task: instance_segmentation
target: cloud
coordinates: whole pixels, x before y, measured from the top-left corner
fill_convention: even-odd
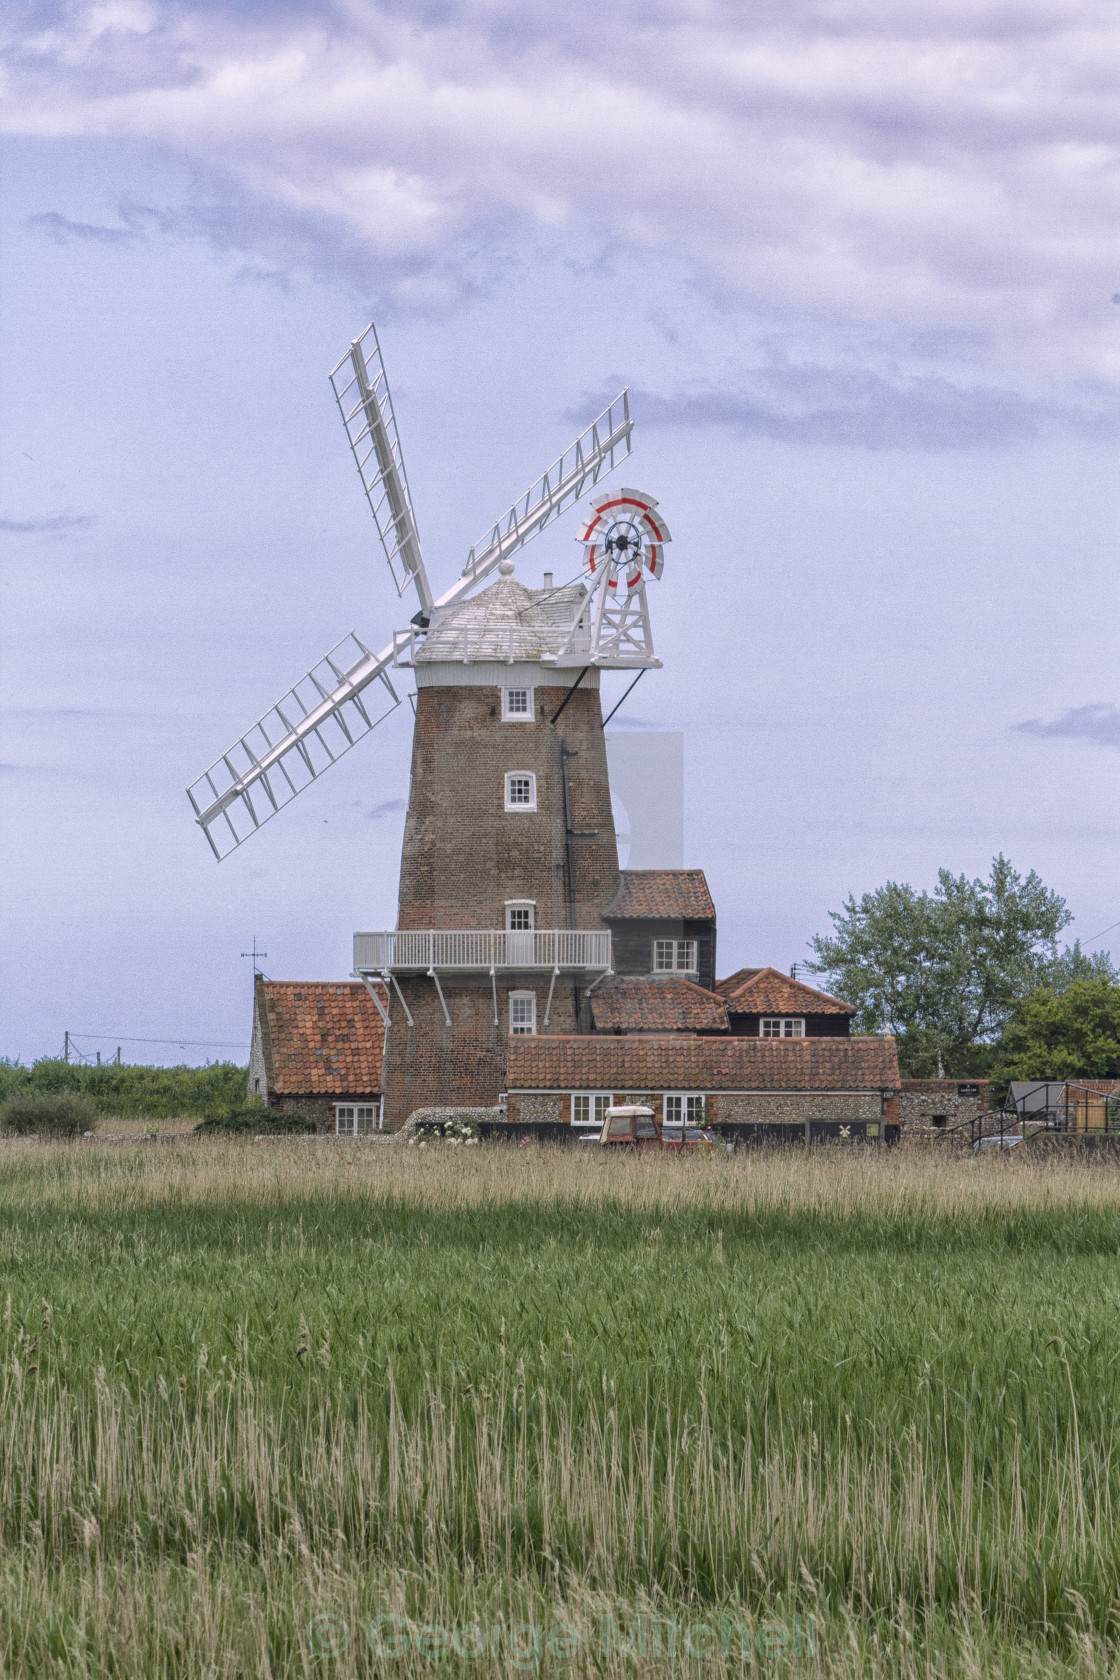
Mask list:
[[[77,530],[87,528],[94,523],[92,516],[62,514],[24,520],[0,519],[0,532],[19,535],[46,534],[58,536],[65,535]]]
[[[1060,429],[1110,436],[1120,430],[1120,394],[1094,389],[1062,405],[988,385],[969,384],[931,375],[887,377],[868,369],[776,363],[746,372],[732,387],[698,386],[672,395],[631,389],[631,407],[644,425],[727,428],[740,434],[813,445],[853,446],[871,449],[948,450],[991,448],[1026,441]]]
[[[378,820],[384,816],[406,810],[406,802],[400,798],[396,798],[374,805],[367,813],[367,818],[374,820]]]
[[[1024,721],[1014,726],[1015,731],[1039,738],[1051,738],[1084,740],[1106,747],[1120,747],[1120,706],[1107,702],[1097,702],[1066,710],[1057,719],[1047,722],[1037,718]]]
[[[188,158],[200,182],[196,203],[156,214],[148,232],[204,238],[275,275],[304,266],[406,308],[444,308],[493,285],[528,246],[561,261],[657,266],[754,332],[797,342],[802,360],[825,369],[871,366],[885,388],[841,391],[789,412],[780,391],[738,388],[734,423],[796,436],[883,438],[1029,438],[1040,425],[1079,424],[1078,383],[1120,390],[1113,295],[1120,279],[1114,232],[1120,208],[1120,37],[1111,0],[947,0],[937,7],[909,8],[876,0],[768,0],[748,8],[728,0],[578,0],[560,9],[537,0],[373,0],[230,6],[187,0],[80,0],[29,10],[7,30],[3,127],[9,134],[119,140]],[[128,245],[143,234],[126,216],[118,229],[44,210],[37,223],[52,237]]]
[[[116,228],[72,220],[56,212],[44,212],[28,218],[27,225],[41,230],[56,243],[91,242],[112,245],[132,245],[142,236],[138,228]]]

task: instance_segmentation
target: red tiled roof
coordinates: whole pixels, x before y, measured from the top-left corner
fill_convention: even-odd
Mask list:
[[[724,1000],[681,976],[645,978],[618,976],[592,991],[590,999],[595,1027],[600,1030],[688,1032],[729,1031]]]
[[[581,1089],[636,1092],[677,1089],[704,1092],[733,1091],[861,1091],[899,1088],[899,1072],[894,1038],[837,1038],[769,1040],[745,1038],[541,1037],[510,1037],[507,1052],[507,1087],[512,1091]]]
[[[770,967],[742,970],[728,980],[717,983],[717,990],[726,1000],[730,1011],[743,1014],[852,1015],[856,1013],[856,1007],[794,979]]]
[[[263,981],[259,983],[264,999],[271,1042],[270,1094],[377,1094],[380,1090],[384,1028],[383,1020],[363,984],[354,982],[310,983]]]
[[[750,979],[763,971],[757,967],[747,967],[739,970],[724,980],[717,981],[714,989],[719,995],[726,997]]]
[[[614,901],[603,913],[605,919],[715,920],[716,914],[703,870],[658,870],[622,871],[620,889]]]

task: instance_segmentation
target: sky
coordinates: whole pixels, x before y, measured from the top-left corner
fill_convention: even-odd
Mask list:
[[[273,978],[346,978],[352,931],[393,926],[410,745],[407,705],[220,866],[194,824],[183,788],[352,627],[373,648],[416,609],[391,584],[326,377],[355,335],[377,319],[428,567],[437,594],[456,578],[470,545],[624,383],[631,388],[635,452],[617,479],[656,495],[674,538],[650,601],[661,671],[649,674],[611,727],[684,733],[686,864],[705,868],[718,909],[720,969],[799,962],[845,900],[894,879],[932,888],[940,867],[982,876],[1000,851],[1068,899],[1071,937],[1120,956],[1120,601],[1116,456],[1120,430],[1120,23],[1111,0],[569,0],[357,0],[353,3],[10,2],[0,28],[0,1056],[53,1055],[69,1030],[81,1052],[160,1062],[246,1054],[254,934]],[[523,583],[577,571],[572,514],[518,556]]]

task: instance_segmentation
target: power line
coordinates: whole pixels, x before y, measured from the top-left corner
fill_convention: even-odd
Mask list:
[[[1085,942],[1090,943],[1119,927],[1120,927],[1120,921],[1117,921],[1098,933],[1087,937]]]
[[[71,1038],[85,1037],[108,1042],[134,1042],[154,1044],[169,1044],[186,1047],[245,1048],[248,1041],[191,1041],[179,1038],[140,1038],[122,1034],[100,1035],[84,1032],[71,1032]]]

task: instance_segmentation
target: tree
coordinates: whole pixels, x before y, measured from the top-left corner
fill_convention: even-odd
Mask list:
[[[900,1065],[909,1077],[979,1072],[991,1058],[991,1051],[976,1050],[996,1040],[1017,1003],[1045,980],[1048,969],[1060,963],[1056,935],[1073,919],[1062,897],[1046,888],[1034,870],[1024,880],[1001,854],[993,862],[988,882],[941,870],[933,894],[893,881],[857,901],[850,895],[841,911],[830,913],[836,933],[811,940],[816,960],[807,966],[830,977],[830,989],[857,1006],[856,1030],[889,1031],[899,1039]]]
[[[1120,1078],[1120,986],[1115,979],[1099,978],[1073,980],[1060,994],[1042,987],[1032,992],[1016,1006],[1004,1030],[999,1047],[995,1077],[1004,1089],[1011,1079],[1046,1080]]]
[[[1110,953],[1102,951],[1087,953],[1082,950],[1080,940],[1076,940],[1072,948],[1067,946],[1061,955],[1051,964],[1046,965],[1043,983],[1048,990],[1056,994],[1064,993],[1073,982],[1081,980],[1104,980],[1120,985],[1120,971],[1112,962]]]

